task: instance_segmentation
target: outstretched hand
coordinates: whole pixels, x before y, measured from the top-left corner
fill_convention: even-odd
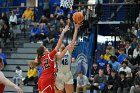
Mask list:
[[[20,87],[16,86],[15,87],[15,88],[17,92],[18,93],[23,93],[23,91]]]
[[[65,33],[69,30],[70,30],[70,28],[67,24],[63,30],[64,34]]]

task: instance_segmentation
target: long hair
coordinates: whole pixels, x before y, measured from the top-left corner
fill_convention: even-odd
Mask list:
[[[42,46],[38,48],[37,51],[38,56],[37,57],[38,63],[42,62],[41,61],[41,57],[43,56],[44,51],[44,47]]]

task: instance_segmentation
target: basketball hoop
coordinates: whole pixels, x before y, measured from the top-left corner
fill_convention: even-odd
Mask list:
[[[63,7],[72,9],[73,3],[74,0],[61,0],[60,4],[60,8],[62,5]]]

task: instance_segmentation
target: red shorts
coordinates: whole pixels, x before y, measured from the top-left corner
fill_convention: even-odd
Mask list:
[[[38,89],[40,92],[47,93],[55,93],[54,86],[55,83],[54,80],[46,79],[39,79],[38,84]]]

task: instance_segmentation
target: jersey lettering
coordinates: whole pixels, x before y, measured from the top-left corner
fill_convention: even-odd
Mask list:
[[[44,70],[50,68],[50,65],[47,58],[45,61],[44,59],[44,63],[42,67],[43,69]]]

